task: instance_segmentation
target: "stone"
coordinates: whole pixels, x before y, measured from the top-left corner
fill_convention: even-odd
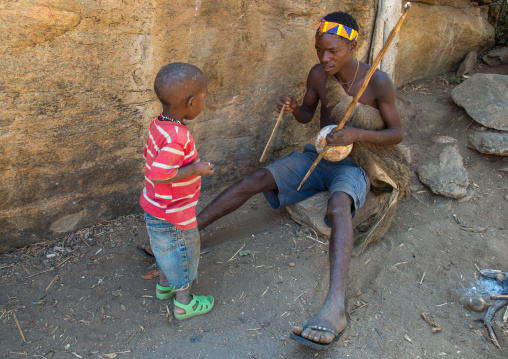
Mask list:
[[[454,138],[449,136],[433,136],[429,139],[433,142],[443,144],[447,144],[445,143],[452,144],[456,144],[457,142],[458,141]]]
[[[464,60],[463,60],[456,73],[456,77],[461,77],[464,75],[469,73],[473,69],[476,64],[478,55],[476,51],[470,51],[466,56]]]
[[[54,232],[55,234],[59,234],[74,231],[81,228],[81,224],[86,217],[87,213],[86,209],[77,213],[67,215],[60,218],[53,222],[50,227],[50,231]]]
[[[463,159],[456,146],[450,145],[446,145],[442,146],[436,145],[428,151],[438,154],[423,163],[418,165],[417,172],[420,181],[428,187],[434,193],[451,198],[460,198],[465,196],[467,192],[468,180],[468,175],[463,165]]]
[[[437,1],[436,5],[419,2],[414,3],[407,17],[400,30],[394,81],[397,87],[402,84],[445,72],[455,71],[464,58],[464,54],[473,51],[481,53],[495,45],[495,29],[482,14],[482,9],[468,0],[458,1]]]
[[[318,234],[329,237],[332,229],[326,225],[324,220],[327,210],[327,206],[329,194],[329,191],[323,191],[296,204],[286,207],[287,210],[291,216],[296,222],[314,229]],[[353,227],[355,228],[361,224],[371,216],[379,211],[390,195],[390,193],[382,193],[376,196],[373,192],[369,192],[366,198],[364,205],[358,210],[353,219]]]
[[[496,74],[474,74],[451,91],[451,96],[453,100],[458,106],[463,107],[468,114],[477,122],[486,127],[503,131],[508,131],[508,76]]]
[[[470,147],[473,148],[479,152],[486,154],[491,154],[503,156],[508,156],[508,132],[497,131],[489,130],[473,130],[468,133],[468,142]]]
[[[503,47],[492,50],[482,57],[482,60],[486,63],[491,66],[497,66],[508,63],[508,46]]]

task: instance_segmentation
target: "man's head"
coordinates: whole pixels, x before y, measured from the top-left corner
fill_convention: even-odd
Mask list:
[[[331,75],[336,73],[349,61],[355,59],[353,54],[357,46],[357,41],[359,27],[354,17],[347,13],[343,12],[334,12],[325,16],[318,25],[315,38],[315,43],[317,54],[325,72]]]
[[[205,99],[207,88],[207,81],[202,71],[196,66],[186,63],[177,63],[179,62],[166,65],[160,70],[156,76],[154,83],[154,89],[157,96],[165,109],[173,113],[176,111],[185,113],[184,117],[190,120],[197,116],[203,109],[205,105]]]

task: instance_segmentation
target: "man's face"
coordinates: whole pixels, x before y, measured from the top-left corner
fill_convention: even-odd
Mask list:
[[[325,73],[332,75],[336,74],[351,58],[351,52],[354,47],[353,42],[349,42],[345,39],[335,34],[324,33],[323,35],[315,35],[315,46],[317,55]]]

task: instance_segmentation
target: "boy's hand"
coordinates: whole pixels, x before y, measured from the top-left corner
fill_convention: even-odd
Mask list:
[[[326,137],[327,144],[333,146],[346,146],[358,141],[360,133],[358,129],[353,127],[345,126],[342,129],[334,133],[330,132]]]
[[[281,110],[283,105],[286,104],[284,113],[288,114],[293,113],[293,112],[298,106],[298,105],[297,101],[290,97],[285,96],[281,96],[277,102],[277,107],[279,111]]]
[[[209,162],[199,162],[192,164],[195,166],[194,171],[195,171],[195,175],[202,176],[209,176],[214,174],[214,165]]]

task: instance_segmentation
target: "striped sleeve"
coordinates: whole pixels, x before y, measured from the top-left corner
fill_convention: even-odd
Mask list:
[[[167,143],[159,152],[155,157],[152,162],[146,176],[149,180],[164,181],[173,178],[176,174],[178,170],[182,165],[184,161],[184,151],[182,146],[177,143]]]

